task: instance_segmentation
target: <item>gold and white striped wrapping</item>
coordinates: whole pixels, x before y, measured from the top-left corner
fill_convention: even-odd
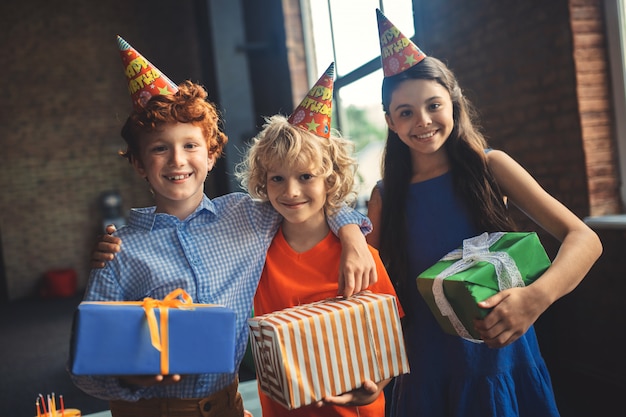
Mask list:
[[[360,387],[365,380],[379,381],[409,372],[409,369],[395,297],[385,294],[376,294],[366,291],[347,299],[335,298],[295,307],[249,319],[251,345],[260,388],[267,395],[289,409],[297,408],[316,402],[329,395],[337,395]]]

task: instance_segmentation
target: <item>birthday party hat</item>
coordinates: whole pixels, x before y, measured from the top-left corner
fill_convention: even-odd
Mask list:
[[[176,93],[178,89],[177,85],[173,82],[145,58],[141,54],[122,38],[118,34],[117,39],[118,45],[128,83],[128,87],[134,109],[140,111],[151,97],[158,95],[167,95]]]
[[[331,126],[333,91],[334,81],[334,63],[331,63],[324,73],[310,90],[304,99],[296,108],[288,119],[289,123],[324,138],[329,138],[330,134]]]
[[[390,77],[408,69],[422,61],[426,56],[411,40],[400,32],[395,25],[390,22],[379,9],[376,9],[381,51],[381,57],[384,77]]]

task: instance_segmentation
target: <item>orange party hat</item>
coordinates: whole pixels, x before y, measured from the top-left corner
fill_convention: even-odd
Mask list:
[[[288,119],[289,123],[324,138],[330,138],[332,111],[333,90],[334,82],[334,63],[331,63],[325,72],[310,90],[305,98],[296,108],[292,114]]]
[[[426,56],[411,40],[400,32],[384,15],[379,9],[376,9],[381,51],[381,57],[384,77],[390,77],[408,69],[422,61]]]
[[[135,49],[122,38],[118,35],[117,40],[123,65],[128,82],[128,87],[132,101],[134,110],[141,110],[152,97],[158,95],[167,95],[176,93],[178,89],[177,85],[166,76],[146,59]]]

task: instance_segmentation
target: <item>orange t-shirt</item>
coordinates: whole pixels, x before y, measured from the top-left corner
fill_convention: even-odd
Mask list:
[[[310,303],[337,296],[338,292],[338,275],[341,251],[341,243],[334,234],[330,233],[312,249],[302,253],[295,252],[286,241],[281,229],[277,233],[268,251],[265,265],[254,300],[254,312],[257,316],[294,306]],[[273,417],[296,417],[300,416],[315,417],[350,416],[375,417],[384,416],[385,400],[382,393],[374,402],[366,406],[357,407],[325,406],[319,408],[311,405],[288,411],[284,406],[269,398],[259,390],[259,395],[264,416]],[[373,292],[397,295],[376,249],[369,247],[376,262],[378,282],[367,289]],[[398,303],[400,315],[403,316],[403,311]]]

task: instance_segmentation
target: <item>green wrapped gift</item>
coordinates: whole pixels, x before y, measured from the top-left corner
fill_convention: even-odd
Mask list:
[[[539,277],[549,267],[551,263],[535,232],[498,232],[484,234],[463,241],[462,247],[449,253],[434,265],[419,275],[417,279],[418,289],[432,311],[443,330],[447,333],[460,336],[478,342],[480,335],[474,330],[473,319],[485,317],[489,310],[479,308],[476,304],[505,289],[529,284]]]

